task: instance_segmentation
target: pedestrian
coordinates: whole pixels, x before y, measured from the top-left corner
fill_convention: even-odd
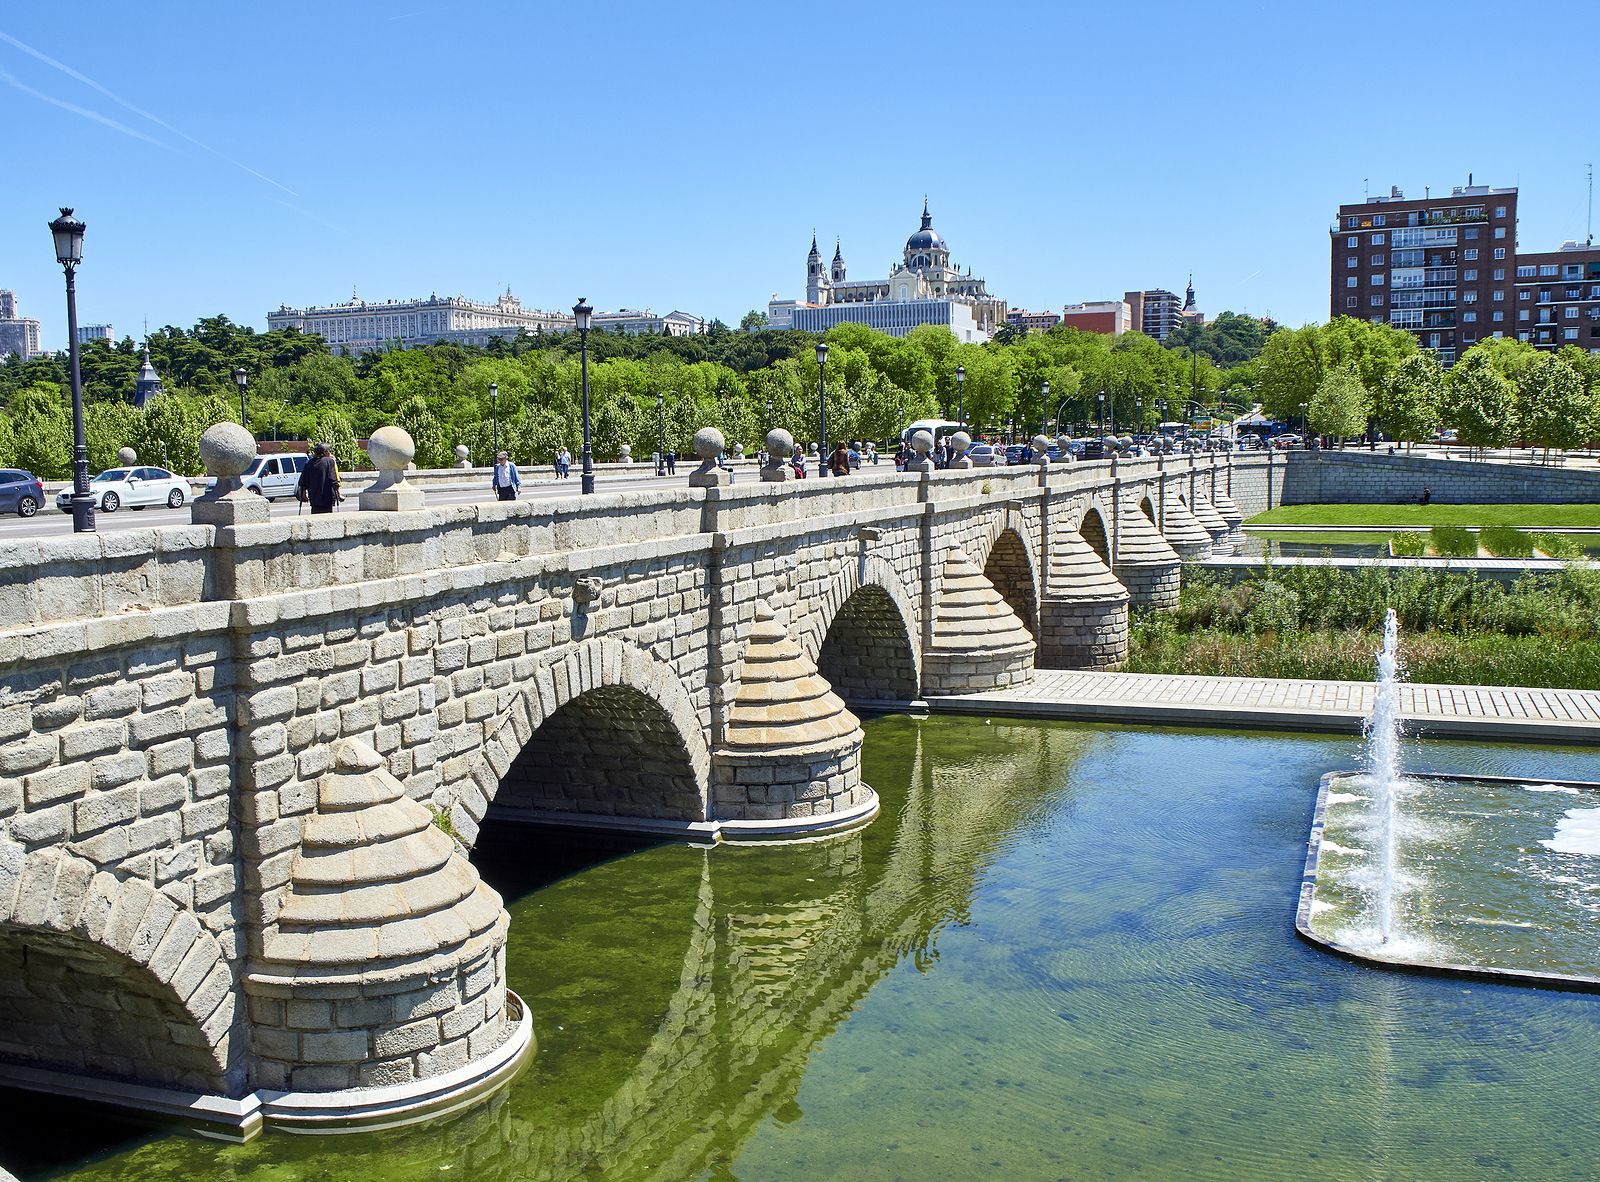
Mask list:
[[[1431,503],[1431,489],[1425,486],[1419,499],[1419,504],[1426,506]]]
[[[791,455],[791,462],[796,479],[803,479],[807,478],[806,462],[804,453],[797,448]]]
[[[669,450],[665,456],[666,471],[669,476],[675,475],[676,467],[676,457],[675,450]]]
[[[516,500],[520,490],[520,476],[516,465],[509,460],[508,452],[502,450],[497,455],[491,485],[499,500],[504,501]]]
[[[313,449],[313,457],[302,472],[297,488],[297,499],[310,505],[312,514],[332,513],[337,503],[343,500],[340,490],[340,479],[336,463],[329,445],[324,442],[317,442]]]
[[[554,463],[556,478],[561,479],[566,478],[570,471],[570,453],[566,447],[562,446],[556,455]]]
[[[848,476],[851,472],[849,450],[845,441],[841,440],[836,445],[829,462],[829,470],[832,476]]]

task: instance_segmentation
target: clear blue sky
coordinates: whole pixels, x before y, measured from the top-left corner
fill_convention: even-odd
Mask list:
[[[48,348],[65,343],[61,277],[44,224],[66,203],[88,223],[79,317],[130,332],[220,312],[260,328],[276,306],[450,293],[488,300],[508,284],[530,306],[675,307],[733,322],[772,294],[803,296],[804,258],[813,226],[830,254],[839,234],[853,278],[884,275],[916,224],[924,192],[954,255],[1014,306],[1043,309],[1157,285],[1180,290],[1192,269],[1202,308],[1267,313],[1293,325],[1327,316],[1327,228],[1338,204],[1390,186],[1521,185],[1521,245],[1548,249],[1585,232],[1585,163],[1598,156],[1583,50],[1560,33],[1590,28],[1594,4],[1556,0],[1534,7],[1461,1],[1446,9],[1366,2],[988,6],[976,3],[552,4],[490,0],[352,0],[297,7],[267,4],[16,0],[0,8],[0,105],[8,148],[0,199],[0,279],[43,324]]]

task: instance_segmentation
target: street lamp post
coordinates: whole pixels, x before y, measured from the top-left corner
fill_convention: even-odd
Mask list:
[[[593,308],[581,297],[573,309],[576,326],[580,334],[581,367],[582,427],[583,434],[582,449],[581,490],[582,494],[592,494],[595,490],[595,481],[591,437],[589,382],[587,368],[587,335],[590,327]]]
[[[665,476],[665,448],[664,425],[664,394],[658,390],[656,402],[658,415],[658,435],[657,476]]]
[[[1047,378],[1042,382],[1041,393],[1041,435],[1048,435],[1049,426],[1048,405],[1050,390],[1050,384]]]
[[[60,207],[60,217],[49,224],[54,240],[57,258],[65,273],[68,319],[71,392],[74,436],[72,517],[74,532],[95,532],[94,504],[89,490],[87,445],[85,432],[76,311],[75,270],[81,259],[85,224],[75,219],[72,208]]]
[[[489,386],[489,393],[491,398],[492,414],[492,452],[491,463],[498,463],[499,448],[498,443],[498,384],[492,381]]]
[[[241,366],[236,368],[233,372],[233,378],[239,392],[241,415],[241,425],[248,429],[248,425],[246,401],[246,392],[248,381],[248,374],[245,368]]]
[[[1144,429],[1142,414],[1142,397],[1136,396],[1136,430],[1142,433]]]
[[[1102,391],[1097,394],[1098,411],[1097,412],[1097,419],[1100,437],[1103,439],[1105,434],[1105,393]]]
[[[825,367],[828,354],[828,345],[820,340],[816,347],[816,358],[819,368],[819,437],[818,454],[819,476],[825,477],[829,475],[828,452],[826,424],[825,389]]]
[[[961,426],[965,427],[964,412],[964,387],[966,372],[964,366],[958,365],[955,371],[958,388],[958,421]]]

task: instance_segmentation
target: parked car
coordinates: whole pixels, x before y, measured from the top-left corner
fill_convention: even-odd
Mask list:
[[[15,512],[24,518],[33,517],[45,502],[42,482],[29,471],[16,469],[0,469],[0,512]]]
[[[182,506],[189,497],[190,489],[189,481],[163,468],[154,467],[113,468],[97,475],[90,482],[89,489],[95,509],[109,514],[122,507],[137,508],[159,505],[175,508]],[[63,513],[70,513],[73,491],[69,487],[57,494],[56,505]]]
[[[264,496],[269,502],[281,497],[293,498],[296,494],[300,477],[308,461],[307,455],[286,453],[274,456],[258,456],[241,477],[241,487]]]
[[[1006,463],[1004,450],[994,444],[979,442],[972,445],[968,450],[967,454],[974,466],[994,466]]]

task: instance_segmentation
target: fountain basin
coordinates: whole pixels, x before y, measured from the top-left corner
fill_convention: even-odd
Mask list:
[[[1376,876],[1371,868],[1378,854],[1369,775],[1354,770],[1323,775],[1315,806],[1295,918],[1296,933],[1309,942],[1348,959],[1394,969],[1572,991],[1600,992],[1600,948],[1592,934],[1600,909],[1600,843],[1587,832],[1600,824],[1600,782],[1531,780],[1509,777],[1406,773],[1405,831],[1399,836],[1394,930],[1387,941],[1378,938]]]

